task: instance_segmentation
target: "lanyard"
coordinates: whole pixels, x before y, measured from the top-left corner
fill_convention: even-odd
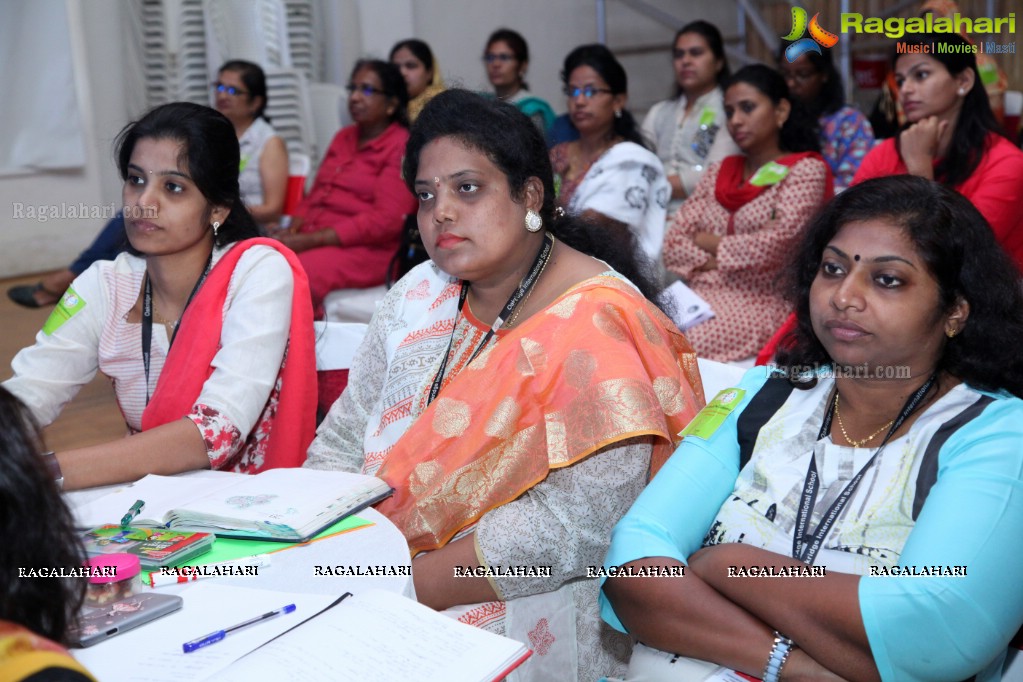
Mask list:
[[[467,364],[474,360],[494,335],[510,317],[514,310],[529,292],[535,284],[551,256],[554,244],[554,236],[547,231],[544,236],[544,243],[537,255],[529,272],[513,293],[492,326],[472,354]],[[438,371],[432,383],[427,404],[431,403],[439,393],[453,343],[455,330],[453,328],[449,343]],[[461,285],[456,317],[460,314],[468,295],[469,283],[464,280]]]
[[[793,543],[792,556],[811,566],[824,539],[867,471],[876,460],[891,437],[917,408],[936,380],[937,374],[933,373],[928,379],[906,402],[877,450],[860,470],[847,484],[841,493],[824,514],[815,532],[811,535],[806,533],[816,499],[819,478],[814,455],[812,452],[804,484],[804,489],[793,535]],[[830,400],[818,437],[818,441],[826,437],[830,431],[835,405],[834,400]]]
[[[153,315],[151,284],[147,271],[145,275],[142,314],[142,350],[146,388],[146,404],[148,404],[150,397],[149,385]],[[191,292],[182,311],[182,317],[185,311],[205,280],[210,270],[212,261],[212,250],[203,271]],[[176,336],[182,318],[179,321],[172,332],[169,341],[168,352]]]

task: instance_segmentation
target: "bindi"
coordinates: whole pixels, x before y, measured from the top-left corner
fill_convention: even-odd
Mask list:
[[[860,257],[861,258],[859,254],[855,254],[857,255],[854,255],[854,261],[860,261]]]

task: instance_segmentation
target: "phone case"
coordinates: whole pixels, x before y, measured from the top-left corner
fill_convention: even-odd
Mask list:
[[[88,647],[182,608],[183,599],[175,595],[142,593],[123,598],[100,607],[87,607],[82,610],[78,625],[72,632],[71,640],[81,647]]]

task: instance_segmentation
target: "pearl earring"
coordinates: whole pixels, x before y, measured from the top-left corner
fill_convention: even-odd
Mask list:
[[[525,218],[525,226],[527,230],[532,233],[536,233],[542,229],[543,223],[541,216],[537,212],[532,209],[528,209]]]
[[[966,92],[965,88],[961,87],[960,87],[956,93],[960,96],[965,96]]]

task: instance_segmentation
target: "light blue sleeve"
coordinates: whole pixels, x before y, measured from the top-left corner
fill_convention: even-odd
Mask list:
[[[939,453],[938,475],[900,557],[900,566],[965,566],[966,577],[900,577],[864,576],[859,583],[859,599],[864,625],[882,680],[963,680],[1002,654],[1023,620],[1023,583],[1017,574],[1023,554],[1023,400],[1003,397],[988,405],[984,412],[949,438]]]
[[[739,446],[737,439],[737,418],[767,379],[767,367],[756,367],[747,372],[738,386],[746,391],[746,395],[708,440],[688,435],[613,530],[608,554],[604,562],[605,569],[648,557],[669,557],[685,563],[689,555],[699,549],[723,502],[732,491],[738,474]],[[602,618],[619,631],[626,631],[601,589],[599,597]]]

